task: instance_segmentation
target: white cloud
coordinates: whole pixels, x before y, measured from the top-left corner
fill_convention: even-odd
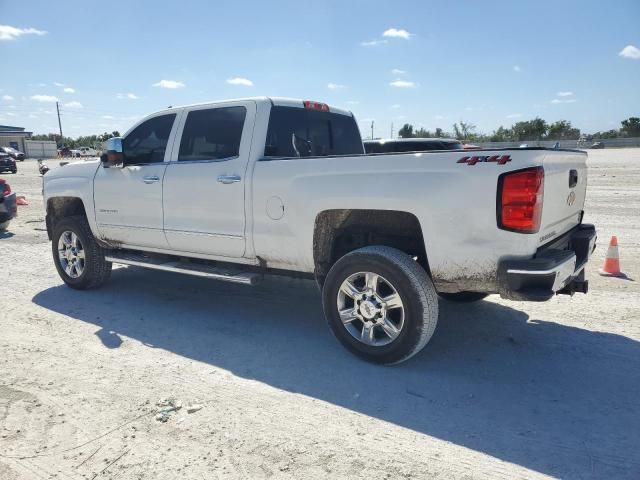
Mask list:
[[[4,101],[13,101],[14,99],[15,98],[10,95],[3,95],[2,98]]]
[[[621,56],[625,58],[634,59],[640,59],[640,48],[637,47],[633,45],[629,45],[625,47],[619,52],[619,56]]]
[[[254,85],[254,83],[249,79],[241,77],[234,77],[226,80],[226,83],[232,85],[248,86],[250,87]]]
[[[116,96],[116,98],[121,99],[134,99],[134,100],[139,98],[138,96],[132,93],[118,93]]]
[[[75,89],[74,89],[70,87],[67,87],[63,89],[64,92],[69,93],[75,93]]]
[[[345,85],[333,83],[328,83],[327,86],[328,89],[333,90],[343,89],[346,88]]]
[[[346,102],[347,104],[351,105],[355,105],[359,104],[359,101],[351,100],[350,100]]]
[[[576,101],[576,99],[560,99],[556,98],[550,101],[553,104],[562,104],[575,103]]]
[[[11,116],[16,116],[16,114],[12,112],[6,112],[6,115]]]
[[[107,119],[114,119],[114,117],[110,115],[104,115],[100,118]]]
[[[389,83],[390,87],[391,86],[399,88],[412,88],[416,86],[415,82],[405,80],[397,79]]]
[[[83,108],[83,106],[80,102],[76,101],[71,101],[73,102],[68,102],[63,105],[63,106],[68,108],[79,109]]]
[[[407,40],[413,35],[406,30],[402,29],[390,28],[383,32],[383,37],[400,38]]]
[[[360,46],[367,47],[372,47],[377,46],[388,43],[388,41],[383,39],[384,40],[376,40],[366,41],[360,42]]]
[[[186,87],[184,83],[180,81],[170,80],[165,80],[163,79],[156,83],[151,86],[170,89],[174,89]]]
[[[395,75],[402,75],[408,73],[404,70],[402,70],[400,69],[395,68],[391,70],[391,73]]]
[[[435,115],[433,118],[436,120],[442,120],[446,118],[445,116],[441,115]]]
[[[521,113],[514,113],[506,116],[506,118],[511,119],[523,117]]]
[[[62,87],[65,85],[63,84],[58,82],[54,82],[54,85],[58,87]]]
[[[393,109],[397,109],[401,108],[401,105],[397,104],[394,104],[389,108]]]
[[[14,27],[7,25],[0,25],[0,41],[8,41],[13,40],[23,35],[32,35],[30,34],[41,36],[46,34],[48,32],[44,31],[38,30],[34,28],[22,28]]]
[[[559,91],[561,92],[557,92],[557,96],[560,97],[564,97],[573,96],[573,92],[571,91]]]
[[[517,65],[515,65],[514,67],[513,65],[513,70],[516,72],[521,72],[521,67]]]
[[[30,97],[32,101],[33,100],[40,102],[48,102],[50,103],[58,101],[58,98],[54,96],[50,95],[44,95],[38,94]]]

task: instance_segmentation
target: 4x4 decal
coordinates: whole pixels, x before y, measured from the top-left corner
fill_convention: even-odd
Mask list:
[[[472,166],[478,163],[483,162],[494,162],[499,165],[503,165],[512,160],[511,159],[510,155],[493,155],[491,156],[467,156],[463,157],[456,162],[459,163],[463,163]]]

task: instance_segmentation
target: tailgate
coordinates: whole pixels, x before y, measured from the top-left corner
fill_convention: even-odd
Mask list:
[[[586,195],[587,179],[587,168],[586,164],[587,154],[583,152],[571,152],[561,151],[555,152],[547,151],[543,161],[544,173],[544,195],[540,234],[540,244],[546,243],[580,224]]]

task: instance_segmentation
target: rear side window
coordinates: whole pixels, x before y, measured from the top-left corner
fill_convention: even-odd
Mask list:
[[[353,117],[345,115],[315,110],[292,107],[272,107],[270,116],[264,155],[268,157],[298,157],[363,154],[364,150],[359,130]]]
[[[182,135],[179,152],[178,161],[217,160],[224,159],[238,156],[246,114],[246,108],[241,106],[227,107],[199,110],[189,112]]]
[[[130,133],[126,137],[123,141],[123,151],[125,163],[129,165],[163,162],[166,148],[172,127],[176,114],[169,114],[155,117],[144,122],[137,127]]]

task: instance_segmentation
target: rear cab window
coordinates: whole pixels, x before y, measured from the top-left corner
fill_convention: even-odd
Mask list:
[[[365,153],[358,127],[353,117],[348,115],[304,108],[281,106],[274,106],[271,110],[264,153],[264,157],[303,157],[349,155],[357,155]]]

